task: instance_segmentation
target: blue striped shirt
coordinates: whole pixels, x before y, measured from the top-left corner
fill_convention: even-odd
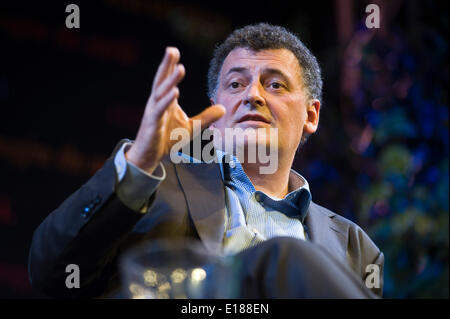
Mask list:
[[[305,240],[305,230],[303,226],[303,222],[311,200],[311,196],[308,184],[305,178],[291,170],[290,179],[300,178],[302,186],[288,193],[283,199],[273,198],[260,191],[256,191],[252,183],[244,171],[237,157],[231,156],[231,161],[225,161],[225,156],[230,156],[217,149],[216,153],[220,164],[221,173],[225,188],[226,203],[225,228],[223,247],[224,254],[234,254],[274,237],[286,236]]]

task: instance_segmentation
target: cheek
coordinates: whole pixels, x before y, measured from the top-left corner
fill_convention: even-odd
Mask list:
[[[292,143],[296,143],[301,137],[303,129],[303,125],[305,121],[305,115],[301,111],[300,107],[294,107],[293,103],[280,110],[277,115],[279,124],[279,128],[280,142],[284,144],[292,142]]]
[[[218,96],[215,102],[215,103],[220,104],[224,106],[226,110],[226,114],[218,120],[215,123],[215,127],[221,130],[222,131],[227,127],[229,127],[232,121],[233,116],[231,106],[232,108],[232,101],[229,100],[231,99],[227,99],[222,96]]]
[[[293,116],[295,115],[289,114],[288,116],[282,124],[281,122],[280,128],[281,134],[286,137],[286,140],[290,140],[297,136],[301,135],[301,131],[300,118]]]
[[[220,119],[215,122],[214,123],[214,127],[218,129],[223,133],[224,131],[225,126],[226,128],[226,124],[227,120],[226,119],[225,120],[226,116],[225,114],[224,116],[220,118]]]

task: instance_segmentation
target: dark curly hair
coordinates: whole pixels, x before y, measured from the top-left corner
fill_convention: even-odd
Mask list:
[[[322,96],[322,86],[321,71],[318,63],[315,57],[301,41],[298,37],[283,27],[279,26],[274,26],[267,23],[258,23],[260,24],[249,25],[233,31],[223,43],[216,47],[208,71],[208,97],[214,99],[216,94],[220,72],[224,61],[230,52],[237,48],[247,48],[257,52],[261,50],[270,49],[288,49],[295,55],[299,63],[301,70],[301,74],[308,91],[308,98],[321,100]]]

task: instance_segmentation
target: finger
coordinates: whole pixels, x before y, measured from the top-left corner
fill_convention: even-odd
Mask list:
[[[201,129],[208,127],[213,123],[223,116],[226,112],[225,106],[218,104],[211,106],[206,109],[199,114],[191,118],[190,121],[199,120],[201,121]]]
[[[179,60],[180,54],[178,49],[174,47],[167,47],[166,50],[165,55],[162,61],[159,66],[153,82],[153,86],[152,90],[164,80],[167,76],[172,69],[173,71],[173,67]]]
[[[175,67],[178,63],[180,59],[180,53],[178,49],[174,47],[172,48],[171,49],[172,54],[173,53],[171,62],[169,65],[169,67],[166,74],[166,77],[170,75],[174,70]],[[160,84],[162,82],[161,80]]]
[[[155,101],[159,101],[166,93],[180,82],[183,78],[185,74],[185,69],[183,65],[179,64],[178,64],[176,68],[174,69],[172,74],[168,77],[158,86],[156,86],[154,95]]]
[[[158,117],[160,117],[173,101],[178,98],[179,94],[179,90],[178,87],[173,87],[167,94],[161,98],[161,100],[156,103],[155,108],[156,113]]]
[[[160,80],[160,79],[166,71],[168,69],[169,61],[171,57],[170,50],[169,52],[169,47],[166,47],[165,53],[163,58],[161,62],[158,67],[157,72],[154,78],[152,90]]]

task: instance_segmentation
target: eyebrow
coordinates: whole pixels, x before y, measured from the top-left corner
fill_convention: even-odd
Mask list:
[[[241,67],[234,67],[230,69],[225,75],[226,76],[232,73],[245,73],[247,72],[247,68]]]
[[[274,75],[278,75],[282,77],[290,84],[289,75],[288,77],[285,73],[278,69],[274,68],[266,68],[262,70],[262,73],[268,73]],[[248,71],[248,69],[244,67],[233,67],[227,72],[225,76],[227,76],[232,73],[236,72],[237,73],[247,73]]]

